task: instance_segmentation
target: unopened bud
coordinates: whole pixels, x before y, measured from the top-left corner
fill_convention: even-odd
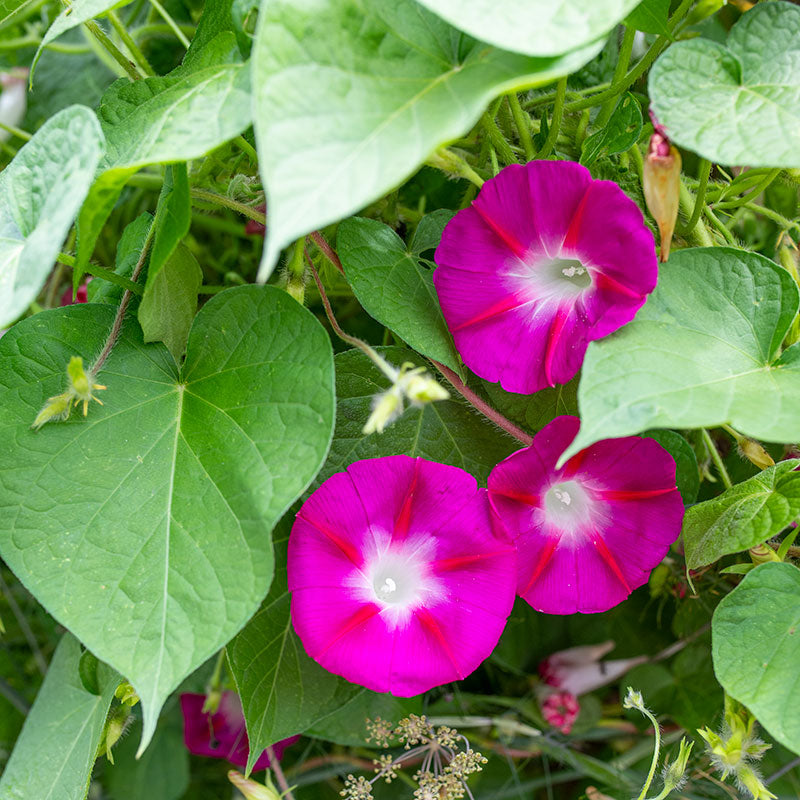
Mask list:
[[[296,301],[302,305],[304,304],[305,294],[305,281],[296,277],[297,276],[290,275],[287,281],[286,290]]]
[[[121,705],[111,711],[107,720],[100,744],[100,753],[104,754],[111,763],[114,763],[112,749],[128,728],[132,720],[131,711],[128,706]]]
[[[752,562],[756,565],[771,562],[779,562],[780,559],[775,551],[766,544],[761,544],[750,549],[749,552]]]
[[[629,709],[635,708],[641,711],[645,708],[641,692],[633,690],[632,687],[628,687],[626,696],[624,699],[622,704],[624,708]]]
[[[679,753],[677,757],[666,769],[664,775],[664,789],[670,792],[682,786],[685,781],[685,774],[687,765],[693,746],[693,742],[688,742],[685,737],[681,739],[679,747]]]
[[[660,261],[667,262],[678,213],[680,186],[681,158],[677,150],[662,133],[656,131],[651,136],[643,169],[643,190],[648,209],[658,225],[661,243]]]
[[[755,800],[776,800],[777,796],[768,790],[755,770],[748,766],[743,766],[739,771],[737,775],[737,781],[741,787],[747,790]]]
[[[131,707],[135,706],[139,702],[139,698],[133,686],[128,681],[122,681],[115,691],[115,696],[123,705]]]
[[[738,448],[741,455],[756,466],[763,470],[775,465],[774,459],[769,454],[760,443],[752,439],[743,437],[738,443]]]
[[[394,385],[388,390],[375,396],[373,400],[372,412],[363,429],[363,434],[368,435],[376,432],[382,433],[386,427],[401,415],[403,408],[401,391]]]
[[[267,773],[267,785],[263,785],[245,777],[244,775],[236,770],[230,770],[227,777],[230,781],[247,800],[280,800],[281,796],[273,784],[269,773]]]
[[[40,411],[34,421],[31,427],[37,430],[47,423],[53,421],[62,421],[68,418],[70,413],[72,397],[68,392],[57,396],[50,397]]]

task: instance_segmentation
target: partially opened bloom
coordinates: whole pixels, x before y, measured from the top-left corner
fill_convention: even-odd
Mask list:
[[[648,661],[647,655],[623,659],[599,660],[616,646],[612,640],[594,645],[577,646],[553,653],[539,664],[539,674],[546,684],[576,696],[581,695],[614,682],[624,675],[632,668]]]
[[[654,240],[638,208],[614,182],[593,180],[588,170],[574,161],[536,161],[507,167],[484,184],[472,205],[456,214],[445,229],[435,255],[434,280],[442,310],[464,362],[475,374],[512,392],[529,393],[570,380],[580,368],[588,342],[604,337],[631,320],[657,282],[657,265]]]
[[[355,462],[343,473],[334,474],[306,502],[299,512],[290,537],[287,566],[293,625],[309,655],[328,670],[375,691],[408,697],[468,675],[491,653],[503,629],[514,600],[515,554],[511,543],[494,538],[486,493],[471,475],[457,468],[402,455]]]
[[[518,547],[518,593],[537,610],[554,614],[602,612],[616,605],[647,581],[650,571],[659,564],[679,534],[684,511],[676,485],[674,459],[653,439],[632,437],[600,441],[571,457],[560,470],[555,467],[559,457],[578,433],[579,419],[564,415],[553,420],[535,436],[530,447],[516,452],[496,466],[489,478],[488,491],[494,516]]]
[[[236,766],[246,767],[249,751],[249,744],[240,701],[236,692],[225,690],[222,694],[217,711],[209,714],[203,710],[206,699],[205,694],[184,693],[179,696],[184,722],[184,739],[187,750],[196,755],[225,759]],[[285,749],[300,737],[294,737],[276,743],[272,746],[277,758],[281,757]],[[254,771],[263,770],[271,765],[265,750],[255,764]]]

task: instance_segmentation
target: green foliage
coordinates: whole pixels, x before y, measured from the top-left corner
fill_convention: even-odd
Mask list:
[[[199,289],[202,283],[202,271],[194,255],[183,245],[179,244],[153,278],[149,273],[147,284],[138,311],[138,319],[142,329],[144,342],[163,341],[178,364],[185,351],[191,325],[197,311]]]
[[[499,47],[533,56],[550,56],[562,54],[594,42],[612,30],[619,21],[636,6],[639,0],[594,0],[590,3],[553,2],[549,0],[474,0],[467,4],[452,0],[422,0],[422,4],[455,26],[475,37]]]
[[[99,666],[97,694],[87,691],[79,678],[80,643],[68,632],[62,639],[55,653],[37,699],[26,720],[14,751],[0,778],[0,800],[28,800],[32,798],[57,798],[61,800],[84,800],[106,718],[119,678],[113,671],[104,665]]]
[[[267,280],[282,248],[306,233],[355,212],[399,183],[421,164],[436,147],[464,133],[478,119],[490,98],[515,88],[542,85],[585,64],[600,48],[593,43],[559,57],[529,57],[496,50],[463,35],[411,0],[387,4],[377,0],[277,0],[263,6],[253,51],[254,116],[261,174],[266,184],[270,219],[269,233],[259,275],[261,280]]]
[[[696,501],[699,489],[700,479],[697,459],[693,450],[684,437],[674,431],[666,430],[658,430],[645,433],[644,436],[654,439],[672,456],[676,463],[676,471],[677,487],[686,505],[692,504]]]
[[[381,222],[362,218],[352,218],[339,225],[337,240],[337,250],[345,270],[345,274],[362,306],[377,320],[392,330],[410,346],[420,353],[444,364],[457,372],[461,371],[460,359],[441,312],[433,283],[431,266],[418,258],[419,248],[428,249],[439,243],[426,233],[427,224],[409,249],[393,230]]]
[[[747,574],[739,586],[722,600],[713,617],[713,660],[715,673],[726,692],[746,706],[775,739],[796,753],[800,753],[800,699],[794,691],[793,680],[800,652],[800,570],[793,565],[785,563],[766,563]]]
[[[11,165],[0,173],[0,327],[7,325],[19,317],[37,296],[59,253],[61,243],[71,226],[90,185],[104,149],[100,128],[93,113],[83,106],[73,106],[53,116],[20,152]]]
[[[670,8],[670,0],[642,0],[639,4],[625,19],[625,25],[644,32],[659,35],[669,35],[667,24]]]
[[[800,459],[783,461],[752,478],[736,485],[714,499],[696,505],[687,512],[682,533],[688,568],[693,569],[712,563],[725,555],[740,552],[756,546],[779,534],[800,516],[800,472],[796,471],[800,465]]]
[[[269,587],[273,567],[271,553],[263,547],[274,524],[315,475],[327,452],[333,424],[333,379],[330,343],[318,322],[287,295],[274,288],[239,287],[217,296],[202,309],[192,326],[185,365],[180,372],[164,347],[144,345],[137,325],[128,325],[99,376],[109,387],[103,408],[93,408],[90,419],[75,418],[37,434],[28,429],[43,398],[62,390],[63,364],[76,352],[90,362],[111,327],[113,311],[104,305],[65,309],[27,319],[0,340],[0,356],[10,368],[0,379],[0,471],[5,476],[0,494],[0,554],[49,611],[132,683],[142,699],[144,714],[143,746],[150,740],[161,704],[178,683],[230,639],[254,613]],[[283,466],[291,456],[291,472]]]
[[[649,85],[654,111],[675,142],[715,162],[753,166],[771,166],[800,167],[800,131],[795,110],[800,104],[800,75],[796,66],[800,51],[800,7],[780,1],[757,4],[732,28],[725,46],[702,37],[674,44],[657,61],[650,74]]]
[[[800,391],[800,346],[796,345],[780,353],[781,344],[798,310],[798,288],[790,274],[762,256],[730,248],[716,247],[685,250],[674,253],[667,264],[661,266],[659,284],[633,322],[607,338],[590,343],[584,363],[578,396],[582,422],[581,430],[561,460],[600,439],[629,435],[652,427],[689,428],[729,423],[748,436],[769,441],[789,441],[800,439],[800,420],[794,406]]]
[[[629,149],[638,141],[643,125],[641,110],[638,102],[631,93],[626,93],[619,101],[606,125],[598,131],[585,139],[582,145],[582,151],[580,163],[589,166],[601,155],[615,155]]]
[[[189,231],[191,216],[191,203],[189,183],[186,164],[178,164],[167,167],[154,221],[155,228],[152,248],[148,266],[148,284],[154,281],[180,242]]]

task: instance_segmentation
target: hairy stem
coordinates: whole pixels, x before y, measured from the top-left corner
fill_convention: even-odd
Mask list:
[[[711,167],[711,162],[706,159],[701,159],[699,166],[699,182],[694,206],[691,214],[686,224],[680,231],[681,236],[687,237],[693,232],[700,218],[705,203],[706,193]]]
[[[142,77],[135,64],[132,62],[122,53],[94,20],[90,20],[83,24],[92,35],[97,42],[101,45],[117,64],[119,64],[132,81],[140,80]]]
[[[525,155],[526,161],[534,160],[535,156],[535,150],[533,146],[531,134],[530,119],[528,115],[522,108],[516,92],[513,92],[507,95],[509,104],[515,124]]]
[[[111,10],[108,14],[109,21],[141,71],[146,75],[151,77],[156,75],[155,71],[149,63],[141,50],[117,15],[115,11]]]
[[[219,194],[202,189],[196,188],[191,188],[191,196],[196,199],[225,207],[235,211],[246,217],[262,224],[266,224],[266,215],[262,212],[248,205]]]
[[[566,77],[558,81],[554,104],[552,120],[546,141],[537,155],[538,160],[548,158],[554,149],[560,128],[564,110],[564,100],[566,91],[567,79]]]
[[[101,352],[90,371],[94,377],[98,374],[114,347],[119,337],[124,320],[133,292],[126,290],[122,298],[109,335]],[[153,223],[144,244],[139,259],[132,273],[132,282],[136,282],[144,266],[154,236],[155,228]]]
[[[94,276],[100,278],[138,295],[144,294],[141,286],[109,269],[97,265],[89,264],[84,269],[85,272]],[[74,256],[64,253],[60,253],[58,257],[58,262],[68,267],[73,268],[77,262]]]
[[[489,420],[525,446],[529,446],[534,438],[528,434],[494,409],[465,384],[461,380],[458,375],[446,366],[432,359],[433,364],[464,399]]]
[[[732,482],[719,452],[714,442],[707,429],[702,428],[701,433],[704,444],[725,488],[728,489],[732,488]]]
[[[626,26],[622,41],[620,46],[617,64],[612,79],[612,84],[619,83],[625,77],[630,61],[634,40],[636,33],[636,29],[631,26]],[[616,105],[615,98],[609,98],[603,105],[600,110],[595,121],[595,125],[598,129],[602,128],[606,125],[612,114]]]
[[[344,275],[344,269],[338,255],[324,237],[320,231],[313,231],[309,236],[319,249],[340,273]]]

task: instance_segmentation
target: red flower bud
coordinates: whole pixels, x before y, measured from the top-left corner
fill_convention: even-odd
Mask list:
[[[669,139],[658,130],[651,136],[643,171],[643,187],[646,203],[659,228],[661,243],[660,261],[667,262],[678,212],[680,183],[681,158],[676,148],[670,144]]]

